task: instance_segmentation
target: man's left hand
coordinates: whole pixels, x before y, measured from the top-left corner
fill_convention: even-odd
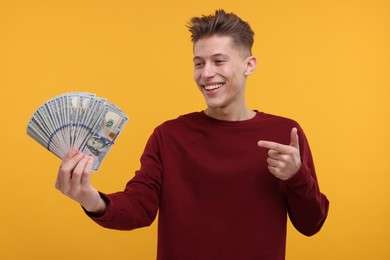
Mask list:
[[[267,162],[269,171],[276,177],[282,180],[288,180],[296,174],[300,168],[302,163],[301,160],[299,146],[299,141],[297,132],[297,128],[294,127],[291,132],[291,140],[289,145],[284,145],[279,143],[268,141],[259,140],[258,145],[260,147],[269,149],[268,154]]]

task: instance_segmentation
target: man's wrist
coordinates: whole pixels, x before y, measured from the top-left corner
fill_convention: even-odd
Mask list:
[[[98,194],[97,199],[93,206],[91,207],[83,207],[87,212],[92,213],[96,215],[103,215],[105,213],[106,207],[107,206],[105,202],[101,197],[99,193]]]

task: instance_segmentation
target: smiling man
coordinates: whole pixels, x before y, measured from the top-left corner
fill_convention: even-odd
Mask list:
[[[141,167],[127,184],[124,190],[113,194],[100,193],[91,185],[90,177],[93,161],[91,156],[82,154],[75,148],[71,150],[61,164],[57,177],[56,188],[82,205],[87,214],[97,223],[108,228],[128,230],[150,225],[159,211],[157,260],[245,259],[280,260],[285,259],[287,215],[298,231],[310,237],[319,231],[327,216],[329,201],[320,191],[309,146],[303,131],[297,121],[249,109],[245,101],[246,80],[256,68],[256,60],[251,51],[254,34],[249,25],[234,14],[218,10],[213,15],[192,18],[188,26],[192,35],[194,58],[194,79],[205,99],[206,107],[204,111],[190,113],[164,123],[156,128],[150,138],[141,157]]]
[[[207,108],[204,112],[209,116],[217,119],[230,121],[245,120],[254,117],[256,113],[248,109],[245,103],[245,91],[246,79],[254,70],[256,66],[256,59],[249,55],[249,51],[244,48],[240,50],[233,41],[232,36],[217,35],[200,38],[194,44],[194,78],[199,88],[205,97]]]

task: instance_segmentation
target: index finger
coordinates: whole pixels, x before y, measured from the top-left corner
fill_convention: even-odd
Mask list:
[[[284,145],[276,142],[268,141],[264,141],[262,140],[258,142],[258,146],[261,147],[266,148],[272,150],[274,150],[281,153],[287,153],[291,150],[290,149],[288,145]]]

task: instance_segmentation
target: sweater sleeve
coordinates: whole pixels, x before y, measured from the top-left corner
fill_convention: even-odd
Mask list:
[[[288,180],[282,182],[282,188],[285,192],[289,217],[293,225],[298,231],[307,236],[311,236],[315,234],[320,230],[328,215],[329,202],[326,196],[320,192],[312,156],[309,145],[302,129],[298,128],[302,166],[295,176]]]
[[[162,178],[162,164],[160,159],[159,146],[156,134],[155,132],[149,139],[141,158],[141,168],[135,174],[135,175],[127,184],[124,191],[109,194],[99,193],[108,205],[104,214],[99,216],[86,212],[89,217],[101,226],[112,229],[127,230],[148,226],[153,222],[157,214],[159,206],[159,200]]]

